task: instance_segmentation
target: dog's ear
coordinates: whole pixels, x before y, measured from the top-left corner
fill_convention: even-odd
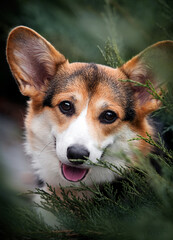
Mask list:
[[[141,83],[145,84],[148,79],[151,82],[159,95],[159,87],[161,83],[163,83],[173,77],[173,41],[161,41],[149,47],[126,63],[120,69],[126,74],[127,78]],[[133,90],[136,104],[137,111],[144,116],[156,110],[160,107],[161,103],[160,103],[159,99],[154,99],[149,93],[147,88],[138,86],[131,82],[131,86]]]
[[[37,33],[31,29],[23,26],[19,26],[11,31],[8,38],[7,45],[7,60],[10,66],[12,72],[19,86],[21,93],[26,96],[33,97],[39,92],[45,91],[45,88],[48,83],[54,76],[59,68],[61,68],[67,61],[64,56],[57,51],[52,45],[41,36]]]

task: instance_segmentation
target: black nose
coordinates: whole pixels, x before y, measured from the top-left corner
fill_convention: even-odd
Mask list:
[[[78,144],[75,144],[67,148],[67,157],[71,163],[72,162],[75,164],[82,164],[83,162],[84,161],[70,161],[72,159],[79,159],[86,160],[85,156],[86,157],[89,157],[89,153],[90,154],[88,150],[83,146]]]

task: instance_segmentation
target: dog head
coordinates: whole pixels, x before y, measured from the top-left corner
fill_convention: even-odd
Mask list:
[[[133,152],[127,141],[139,134],[145,137],[147,132],[153,136],[154,131],[147,119],[148,114],[157,109],[160,104],[159,100],[152,98],[145,88],[133,84],[129,82],[122,82],[121,79],[130,79],[144,83],[149,79],[155,86],[160,76],[155,70],[156,60],[173,52],[173,42],[169,41],[165,41],[155,44],[136,56],[119,68],[114,69],[106,66],[90,63],[71,63],[47,41],[37,33],[29,28],[20,26],[11,31],[9,36],[7,46],[7,59],[13,74],[18,84],[22,94],[30,97],[25,123],[26,127],[26,147],[28,154],[32,155],[33,161],[33,166],[43,180],[56,187],[60,184],[64,186],[83,181],[87,184],[92,184],[93,181],[98,183],[113,180],[115,175],[112,171],[96,166],[88,166],[85,159],[89,158],[93,163],[97,163],[98,159],[105,159],[111,163],[118,167],[125,167],[126,164],[124,160],[116,156],[113,157],[104,155],[106,148],[114,153],[118,153],[122,150],[133,158]],[[151,148],[144,142],[134,140],[133,145],[138,148],[146,154]],[[81,159],[81,161],[73,161],[76,159]]]

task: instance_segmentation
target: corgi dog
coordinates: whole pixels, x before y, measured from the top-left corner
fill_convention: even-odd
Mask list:
[[[110,170],[94,165],[99,159],[107,161],[118,167],[126,167],[127,163],[116,154],[123,150],[135,163],[135,159],[131,145],[141,151],[145,155],[152,151],[151,146],[142,140],[130,142],[128,140],[134,138],[138,135],[145,137],[148,132],[153,138],[156,130],[148,117],[150,113],[158,109],[160,105],[160,101],[154,98],[148,93],[147,88],[136,85],[132,82],[120,81],[130,79],[144,84],[148,79],[157,88],[158,83],[163,80],[158,68],[158,61],[165,62],[173,56],[173,41],[161,41],[149,47],[116,69],[106,66],[93,63],[85,63],[77,62],[71,63],[45,39],[32,29],[22,26],[15,28],[10,32],[7,43],[7,59],[12,73],[17,83],[22,94],[29,97],[28,106],[25,120],[26,134],[26,151],[32,158],[32,165],[40,179],[57,189],[61,186],[71,186],[72,183],[79,187],[81,181],[90,187],[94,183],[102,184],[101,183],[114,181],[118,175]],[[105,150],[109,150],[115,154],[113,157],[105,155]],[[87,158],[94,164],[92,165],[87,165]],[[80,161],[73,161],[76,159]]]

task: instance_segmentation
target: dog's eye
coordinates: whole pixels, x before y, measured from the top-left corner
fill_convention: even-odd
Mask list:
[[[109,110],[102,112],[99,117],[99,121],[102,123],[106,124],[110,124],[116,121],[117,117],[118,118],[116,113],[110,110]]]
[[[72,103],[69,101],[63,101],[58,105],[60,110],[63,114],[64,114],[68,116],[72,116],[75,112],[75,109],[73,103]]]

